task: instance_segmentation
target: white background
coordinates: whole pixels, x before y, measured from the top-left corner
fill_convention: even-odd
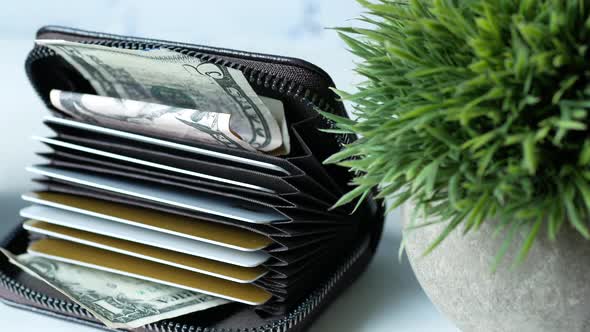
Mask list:
[[[30,135],[47,133],[41,125],[41,119],[46,112],[28,82],[23,68],[25,56],[32,46],[36,29],[45,24],[62,25],[107,32],[181,41],[215,46],[299,57],[318,65],[330,73],[339,88],[350,90],[361,79],[353,74],[354,59],[347,51],[335,32],[324,28],[357,24],[352,20],[363,13],[354,0],[282,1],[273,0],[161,1],[67,1],[54,0],[50,1],[13,1],[3,6],[0,15],[0,100],[3,115],[0,122],[0,234],[18,222],[17,211],[22,204],[17,197],[30,187],[29,176],[24,170],[24,166],[35,162],[34,152],[42,149],[29,139]],[[388,217],[386,230],[377,255],[366,273],[336,301],[314,325],[311,331],[368,331],[375,332],[404,331],[458,331],[430,303],[417,282],[405,258],[401,263],[396,259],[400,238],[396,212]],[[47,331],[89,331],[93,329],[16,309],[0,304],[0,319],[2,330]]]

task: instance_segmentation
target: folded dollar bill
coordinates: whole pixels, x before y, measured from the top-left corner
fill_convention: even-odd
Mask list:
[[[0,247],[1,252],[14,264],[30,275],[45,282],[90,312],[108,327],[114,329],[118,328],[131,329],[155,322],[222,305],[229,301],[200,293],[93,269],[61,262],[42,257],[25,254],[15,256]]]
[[[270,109],[254,91],[241,71],[216,64],[204,62],[195,57],[189,56],[166,49],[140,50],[123,49],[58,40],[36,40],[37,44],[50,48],[76,69],[91,85],[98,95],[108,97],[165,105],[174,108],[187,109],[199,111],[198,116],[193,113],[187,119],[190,123],[211,124],[217,120],[221,121],[220,116],[205,116],[212,114],[231,114],[229,128],[249,147],[262,152],[275,154],[289,152],[288,132],[284,128],[284,109],[280,115]],[[118,129],[124,129],[124,124],[134,120],[120,113]],[[182,121],[174,122],[182,132],[187,124]],[[134,128],[146,118],[135,121]],[[241,143],[233,141],[229,144],[236,144],[244,148]],[[111,111],[111,124],[114,115]],[[227,131],[218,135],[227,135]],[[191,119],[194,114],[197,120]]]
[[[189,143],[197,141],[221,145],[231,148],[255,151],[255,149],[242,139],[232,128],[233,115],[226,113],[215,113],[139,101],[76,93],[57,90],[51,90],[50,99],[53,106],[77,120],[110,128]]]

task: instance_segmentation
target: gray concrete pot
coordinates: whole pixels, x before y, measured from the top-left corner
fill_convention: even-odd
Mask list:
[[[492,238],[494,227],[485,224],[479,231],[462,236],[461,232],[454,232],[430,255],[422,257],[424,251],[440,232],[443,226],[437,225],[405,232],[407,255],[420,283],[434,304],[464,332],[590,332],[590,243],[573,230],[564,228],[558,241],[554,243],[547,240],[545,233],[540,232],[526,262],[519,267],[511,269],[509,265],[519,249],[518,244],[525,234],[520,234],[497,272],[491,274],[491,263],[502,242],[501,237]],[[402,222],[406,224],[411,206],[404,206],[402,210]]]

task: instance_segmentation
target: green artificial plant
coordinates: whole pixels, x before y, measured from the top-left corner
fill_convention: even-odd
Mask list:
[[[461,0],[361,1],[368,13],[360,18],[360,27],[339,28],[341,36],[360,61],[355,70],[367,79],[354,93],[336,92],[354,105],[354,120],[325,114],[338,125],[332,132],[357,134],[360,138],[325,161],[348,167],[354,172],[354,189],[340,199],[339,206],[361,198],[377,188],[379,197],[393,201],[392,209],[409,200],[427,214],[430,223],[446,223],[444,230],[426,253],[430,252],[453,231],[469,232],[492,220],[506,239],[497,256],[497,261],[503,256],[518,231],[528,230],[516,261],[525,258],[541,228],[545,227],[549,237],[555,241],[563,227],[573,227],[585,238],[590,238],[590,137],[589,133],[590,107],[590,0]]]

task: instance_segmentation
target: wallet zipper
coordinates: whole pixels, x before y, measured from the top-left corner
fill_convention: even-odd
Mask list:
[[[282,95],[298,98],[312,108],[339,115],[346,116],[346,112],[343,106],[332,105],[316,91],[312,91],[292,78],[266,72],[258,68],[230,60],[222,55],[207,53],[185,47],[181,44],[154,40],[148,40],[144,41],[140,38],[130,38],[105,34],[97,34],[89,32],[58,27],[49,27],[45,29],[80,38],[77,42],[125,49],[142,50],[164,48],[189,56],[195,57],[203,61],[209,62],[240,70],[251,84],[277,92]],[[285,63],[276,63],[279,65],[284,64],[311,70],[321,75],[328,76],[319,67],[297,59],[275,56],[271,58]],[[36,45],[27,58],[27,63],[42,58],[56,55],[55,52],[46,47]],[[247,56],[249,61],[264,61],[267,56],[261,54],[233,51],[221,49],[206,48],[210,50],[216,50],[220,52],[229,52],[228,57]],[[351,143],[354,137],[350,135],[334,134],[337,142],[342,145]],[[331,129],[336,129],[335,123],[325,117],[321,117],[323,125]],[[43,101],[47,99],[36,87],[36,91]]]
[[[318,94],[289,78],[265,72],[259,69],[229,60],[220,55],[208,54],[180,46],[158,41],[145,42],[131,38],[120,37],[114,38],[110,35],[89,33],[75,30],[62,31],[58,28],[47,29],[57,29],[57,33],[63,33],[82,38],[80,42],[111,47],[141,50],[160,48],[165,48],[206,61],[233,68],[242,71],[251,84],[277,92],[283,95],[298,98],[312,108],[341,115],[345,114],[344,107],[334,108],[323,98]],[[286,318],[273,322],[268,325],[252,328],[208,328],[176,323],[172,321],[152,323],[145,326],[147,330],[162,332],[199,331],[208,332],[286,332],[300,323],[322,303],[339,281],[369,247],[367,239],[335,273],[326,284],[307,298],[301,305],[288,314]],[[59,313],[68,314],[74,314],[80,317],[93,318],[91,314],[77,304],[50,297],[39,293],[19,283],[0,270],[0,284],[12,292],[32,302]],[[27,63],[43,58],[56,55],[53,51],[47,48],[36,45],[27,58]],[[352,137],[347,135],[336,135],[336,139],[339,144],[347,144],[351,142]],[[296,66],[304,65],[290,58],[279,58],[288,64]],[[325,126],[335,130],[335,124],[322,116]],[[45,99],[34,83],[32,84],[40,98]],[[254,60],[260,55],[248,53],[248,57]],[[306,69],[316,70],[305,65]]]
[[[171,320],[158,322],[145,325],[143,328],[150,331],[161,332],[287,332],[301,323],[322,304],[325,299],[344,276],[366,251],[370,249],[369,244],[369,239],[366,239],[361,246],[357,248],[344,264],[340,266],[327,282],[305,299],[301,305],[286,315],[286,318],[272,322],[267,325],[250,328],[212,328],[176,323]],[[0,285],[13,293],[26,300],[58,314],[73,315],[83,318],[95,319],[92,315],[78,304],[47,296],[19,283],[11,277],[0,271]]]
[[[301,68],[313,72],[330,86],[334,85],[330,77],[320,68],[310,63],[299,59],[223,49],[141,38],[127,37],[86,31],[56,26],[43,27],[36,35],[42,38],[44,34],[51,33],[64,37],[68,36],[71,40],[83,43],[126,49],[141,50],[160,48],[165,48],[189,56],[196,57],[202,61],[209,62],[239,70],[243,73],[250,84],[279,93],[284,96],[297,98],[310,109],[317,110],[347,117],[346,111],[343,105],[332,92],[327,92],[322,96],[319,91],[314,91],[298,81],[296,75],[270,73],[254,66],[241,63],[240,58],[233,61],[226,57],[243,57],[245,61],[272,61],[273,64]],[[25,67],[29,78],[38,95],[50,106],[49,102],[32,80],[32,76],[29,71],[31,61],[42,58],[56,55],[55,52],[46,47],[36,45],[27,58]],[[355,135],[334,133],[333,136],[336,142],[340,147],[350,144],[356,139]],[[334,130],[338,129],[335,122],[321,115],[319,127]],[[299,80],[305,79],[299,76]],[[347,178],[352,174],[348,173]],[[332,98],[333,103],[329,102]]]

